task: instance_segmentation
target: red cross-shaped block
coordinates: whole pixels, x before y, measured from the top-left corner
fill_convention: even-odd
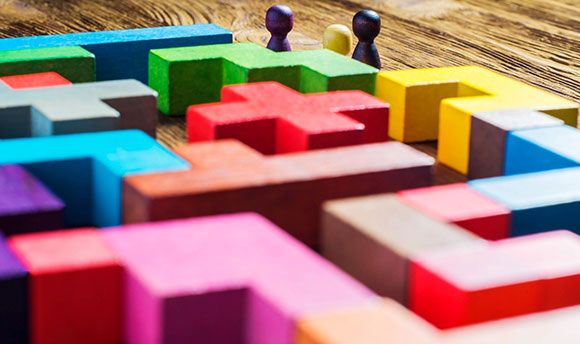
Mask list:
[[[360,91],[343,91],[304,95],[276,82],[263,82],[229,86],[222,88],[222,101],[219,103],[190,106],[187,113],[188,142],[194,142],[230,138],[239,140],[264,154],[274,154],[384,141],[388,140],[388,125],[389,105],[372,96]]]

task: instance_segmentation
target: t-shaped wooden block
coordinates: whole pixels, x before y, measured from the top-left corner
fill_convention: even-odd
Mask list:
[[[385,141],[388,141],[388,104],[361,91],[343,91],[304,95],[276,82],[263,82],[229,86],[222,88],[222,101],[218,104],[190,106],[187,113],[188,138],[189,142],[203,141],[227,138],[235,138],[264,154],[283,153],[338,146]]]
[[[226,140],[188,145],[177,148],[176,152],[193,164],[192,170],[178,173],[166,173],[145,175],[125,178],[123,190],[124,223],[146,222],[166,219],[246,211],[255,211],[265,216],[308,245],[317,245],[321,202],[325,200],[398,190],[431,184],[433,159],[399,142],[379,143],[336,148],[283,155],[265,157],[236,141]]]

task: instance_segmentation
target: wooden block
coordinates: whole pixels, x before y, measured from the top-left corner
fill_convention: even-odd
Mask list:
[[[500,176],[504,174],[504,166],[507,136],[511,132],[515,130],[548,127],[562,125],[563,121],[551,116],[535,111],[527,109],[510,109],[496,111],[477,113],[473,114],[471,118],[471,123],[469,151],[469,163],[468,178],[473,179]]]
[[[469,182],[469,185],[479,192],[493,199],[512,211],[511,228],[510,232],[512,236],[516,236],[564,228],[580,234],[580,186],[578,182],[580,178],[580,168],[565,169],[519,175],[476,180]]]
[[[510,133],[507,138],[507,145],[505,161],[505,174],[509,175],[580,166],[580,152],[577,148],[580,143],[580,130],[566,126],[551,127],[523,130],[517,130]]]
[[[192,163],[194,169],[184,172],[150,174],[125,178],[123,189],[124,223],[131,223],[245,211],[255,211],[265,216],[307,245],[316,246],[319,240],[320,208],[322,202],[331,199],[392,191],[431,184],[433,159],[428,156],[398,142],[392,142],[344,147],[267,157],[258,160],[253,154],[247,162],[237,159],[233,161],[222,160],[220,164],[216,164],[216,157],[231,146],[240,146],[239,142],[226,140],[206,143],[190,144],[176,149],[177,153]],[[207,159],[211,161],[209,168],[203,168]]]
[[[325,202],[322,218],[322,254],[329,260],[379,294],[396,300],[403,304],[407,303],[409,257],[437,248],[447,248],[478,240],[476,236],[457,226],[432,219],[402,202],[395,194],[388,194]]]
[[[142,131],[121,131],[103,132],[20,139],[0,140],[0,165],[9,164],[21,164],[41,181],[65,203],[65,225],[71,227],[90,224],[98,226],[108,226],[120,224],[121,216],[121,178],[128,175],[158,171],[181,170],[189,168],[189,164],[176,156]]]
[[[252,343],[293,344],[295,321],[317,312],[322,312],[365,304],[377,299],[369,290],[292,238],[270,222],[255,214],[246,213],[126,226],[104,231],[106,238],[119,255],[126,270],[125,299],[126,303],[125,342],[129,344],[180,343]]]
[[[483,68],[472,66],[454,67],[381,72],[377,77],[377,96],[391,104],[389,133],[392,138],[406,142],[433,140],[439,138],[438,151],[438,160],[464,174],[468,174],[468,167],[471,115],[475,113],[515,108],[527,108],[540,111],[561,119],[567,124],[576,127],[578,114],[578,104]]]
[[[315,50],[275,52],[253,43],[238,43],[231,44],[156,50],[151,51],[149,63],[150,80],[149,85],[159,92],[159,109],[164,113],[170,115],[182,115],[190,105],[219,101],[221,89],[224,85],[265,81],[276,81],[303,93],[356,89],[364,91],[370,94],[374,93],[377,69],[352,59],[325,49]],[[216,74],[225,76],[215,78]]]
[[[0,50],[11,50],[37,48],[75,47],[79,46],[91,52],[96,57],[96,80],[136,79],[146,84],[148,77],[147,67],[149,50],[154,49],[224,43],[232,43],[232,33],[214,24],[198,24],[196,25],[188,25],[105,31],[29,37],[9,38],[0,40]],[[20,71],[14,74],[34,73],[40,71]],[[0,62],[2,56],[0,51]]]
[[[36,344],[45,343],[119,343],[121,339],[121,293],[122,271],[114,252],[108,247],[102,235],[93,229],[78,229],[71,230],[13,236],[8,241],[9,245],[21,259],[30,273],[30,326],[31,342]]]
[[[7,235],[38,231],[59,229],[64,227],[63,216],[64,205],[61,200],[57,197],[39,181],[22,167],[17,165],[2,165],[0,168],[0,200],[0,231]]]
[[[28,49],[20,48],[16,50],[6,50],[10,48],[4,46],[5,42],[11,39],[0,39],[0,76],[9,76],[27,74],[50,72],[55,72],[74,83],[90,82],[95,80],[95,56],[90,52],[80,47],[76,46],[41,48],[34,48]]]
[[[187,113],[188,141],[193,142],[229,138],[235,138],[264,154],[284,153],[346,145],[388,141],[388,104],[360,91],[344,91],[304,95],[276,82],[263,82],[223,87],[222,92],[222,103],[216,104],[189,106]]]
[[[338,310],[301,319],[298,323],[296,344],[375,344],[379,343],[400,344],[431,344],[436,342],[440,335],[437,329],[396,302],[388,298],[381,301],[349,309]]]
[[[139,129],[155,137],[157,123],[156,92],[136,80],[118,80],[105,82],[87,83],[66,86],[18,90],[12,90],[8,88],[0,88],[0,138],[10,138],[34,136],[42,136],[123,129]]]
[[[29,74],[10,76],[0,77],[0,82],[2,82],[13,90],[18,89],[43,88],[45,87],[62,86],[71,85],[72,83],[65,78],[54,72],[48,72],[44,73]]]
[[[3,237],[0,234],[0,342],[4,344],[19,344],[28,342],[28,272],[5,242]]]
[[[398,194],[402,201],[423,213],[440,221],[453,223],[464,228],[485,239],[494,240],[502,239],[509,236],[511,211],[490,198],[480,193],[463,183],[459,183],[400,191]]]

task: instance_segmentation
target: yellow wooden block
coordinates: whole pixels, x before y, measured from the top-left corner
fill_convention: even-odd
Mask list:
[[[323,48],[331,50],[343,55],[348,55],[351,49],[352,45],[352,34],[348,27],[339,24],[335,24],[327,27],[324,33],[323,42]]]
[[[578,104],[547,92],[483,68],[472,66],[405,70],[378,73],[375,95],[391,104],[390,112],[389,133],[392,138],[405,142],[418,142],[439,139],[438,160],[460,172],[467,174],[471,115],[477,112],[516,108],[528,108],[540,111],[561,119],[567,124],[576,127],[578,112]]]
[[[338,310],[330,313],[315,315],[298,321],[296,329],[295,344],[375,344],[379,343],[400,344],[435,344],[440,335],[437,329],[395,301],[388,299],[374,303],[350,309]]]

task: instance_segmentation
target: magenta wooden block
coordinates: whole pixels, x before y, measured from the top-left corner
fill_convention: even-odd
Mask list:
[[[64,206],[63,202],[31,174],[22,167],[18,165],[2,165],[0,168],[0,229],[4,234],[9,235],[48,230],[63,228],[63,214]]]
[[[252,213],[235,214],[126,226],[103,230],[104,234],[121,259],[126,271],[125,300],[125,339],[128,344],[218,343],[271,344],[293,344],[294,322],[300,317],[318,312],[358,305],[374,300],[377,296],[264,218]]]

